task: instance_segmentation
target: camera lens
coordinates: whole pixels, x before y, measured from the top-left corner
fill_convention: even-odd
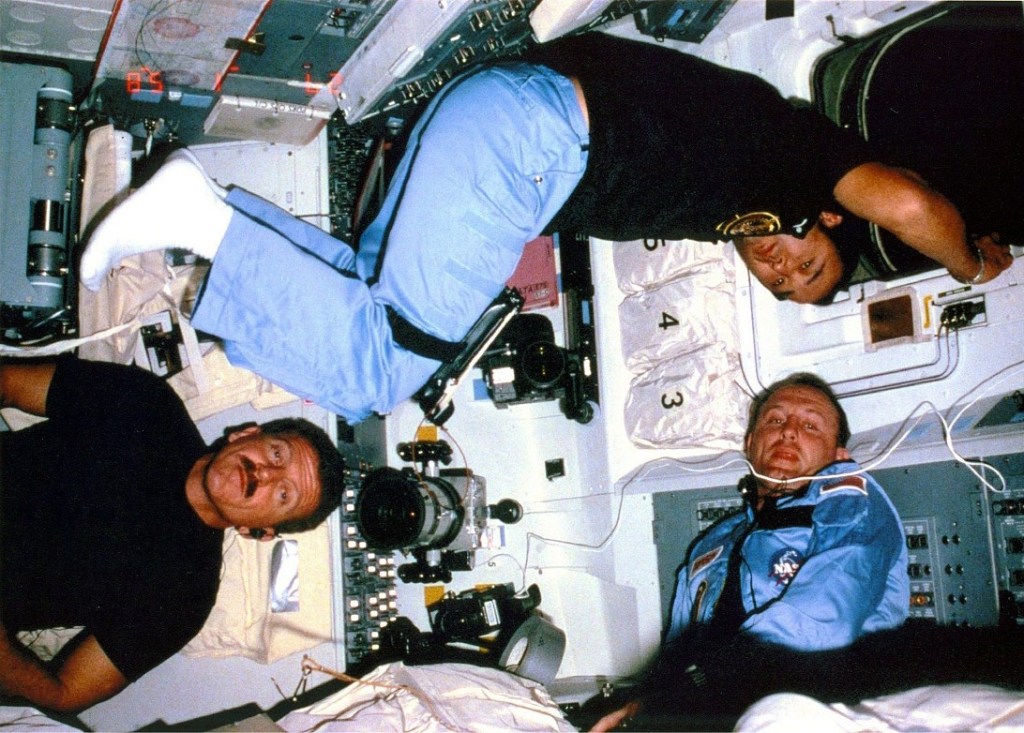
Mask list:
[[[370,546],[380,549],[395,549],[403,547],[416,539],[422,526],[425,508],[421,497],[402,475],[387,473],[370,474],[365,481],[357,506],[358,521],[362,534]]]
[[[422,546],[431,547],[442,547],[450,543],[458,533],[464,514],[456,492],[446,481],[432,477],[417,478],[412,473],[391,468],[381,468],[370,472],[364,481],[357,501],[356,520],[360,530],[369,547],[381,550],[409,549]]]
[[[470,641],[500,627],[500,615],[494,602],[472,599],[449,599],[441,601],[436,611],[431,614],[431,625],[434,632],[444,639]]]
[[[522,357],[523,376],[534,386],[539,389],[547,389],[556,385],[562,377],[565,367],[565,358],[562,350],[555,343],[539,341],[532,343],[523,350]]]

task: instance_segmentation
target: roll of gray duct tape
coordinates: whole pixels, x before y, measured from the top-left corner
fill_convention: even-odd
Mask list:
[[[565,635],[562,630],[538,616],[534,615],[527,619],[514,633],[500,656],[499,664],[502,668],[519,676],[547,685],[554,680],[561,663],[565,648]]]

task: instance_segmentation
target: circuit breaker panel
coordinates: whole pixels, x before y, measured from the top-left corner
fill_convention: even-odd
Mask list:
[[[991,470],[982,473],[990,488],[961,463],[951,460],[872,471],[900,513],[908,549],[908,573],[911,587],[910,618],[933,619],[937,624],[982,627],[1005,622],[1024,624],[1024,453],[972,457],[995,468],[1005,481],[1005,487]],[[659,493],[654,496],[654,537],[657,548],[662,607],[667,616],[678,570],[694,537],[707,526],[743,505],[734,485],[717,488]]]
[[[999,593],[992,566],[1002,551],[990,540],[991,518],[991,503],[968,470],[958,463],[949,462],[877,471],[873,473],[893,500],[902,518],[908,549],[908,572],[911,583],[911,617],[933,619],[942,625],[995,626],[999,617]]]
[[[389,553],[379,553],[368,547],[355,518],[358,498],[366,472],[360,469],[347,471],[341,511],[341,529],[340,558],[343,570],[341,602],[343,607],[344,648],[346,667],[356,664],[380,648],[381,633],[386,626],[397,618],[397,610],[394,559]]]

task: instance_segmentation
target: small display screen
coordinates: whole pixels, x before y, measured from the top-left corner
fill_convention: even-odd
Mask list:
[[[895,339],[914,336],[914,315],[912,297],[908,294],[868,304],[868,320],[870,343],[875,345]]]

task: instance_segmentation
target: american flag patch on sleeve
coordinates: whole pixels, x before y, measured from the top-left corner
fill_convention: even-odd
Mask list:
[[[689,569],[689,574],[691,578],[704,569],[713,562],[721,555],[724,546],[719,546],[701,555],[692,562]]]
[[[844,489],[851,489],[867,495],[866,480],[861,476],[849,476],[843,477],[832,483],[825,485],[820,492],[821,495]]]

